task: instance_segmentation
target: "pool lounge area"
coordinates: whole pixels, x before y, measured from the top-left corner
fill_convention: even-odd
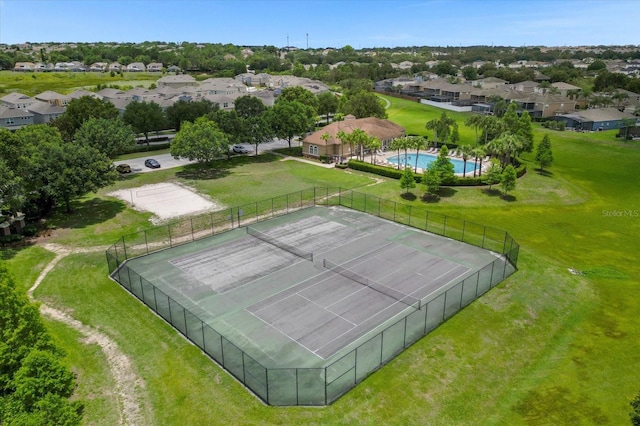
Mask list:
[[[422,152],[416,153],[415,151],[407,154],[406,159],[407,165],[415,169],[417,166],[417,172],[422,173],[428,167],[430,163],[436,160],[438,155],[438,151],[432,152]],[[480,172],[480,161],[476,162],[474,157],[466,161],[466,168],[462,158],[453,156],[448,156],[454,166],[454,170],[455,174],[461,176],[464,174],[473,176],[474,172]],[[378,164],[396,167],[399,165],[404,168],[405,164],[405,156],[402,152],[398,155],[387,152],[386,155],[380,156]],[[489,157],[482,159],[482,170],[489,164]]]

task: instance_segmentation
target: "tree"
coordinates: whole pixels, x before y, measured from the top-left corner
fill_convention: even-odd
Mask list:
[[[76,143],[83,145],[90,146],[102,152],[108,157],[112,159],[136,145],[136,140],[132,128],[120,119],[91,118],[84,123],[77,132],[75,137]]]
[[[481,146],[477,146],[473,148],[472,153],[474,157],[475,162],[478,162],[478,167],[474,167],[474,177],[476,177],[476,169],[478,172],[478,176],[482,176],[482,165],[483,159],[486,154],[485,148]]]
[[[381,141],[378,137],[374,136],[369,136],[368,140],[367,141],[366,146],[372,154],[371,155],[371,164],[374,164],[377,152],[381,147],[382,146],[382,142]]]
[[[338,99],[335,94],[329,91],[330,92],[323,92],[317,95],[318,103],[318,114],[324,116],[328,124],[330,115],[335,113],[338,109]]]
[[[166,108],[165,112],[167,119],[167,125],[177,131],[179,131],[183,122],[187,121],[193,123],[197,118],[205,116],[219,109],[218,107],[208,100],[203,99],[199,101],[191,101],[179,100],[171,106]]]
[[[405,194],[409,194],[410,190],[416,187],[415,178],[413,172],[413,170],[409,167],[406,166],[400,179],[400,185],[403,190],[405,190]]]
[[[502,168],[498,162],[492,162],[482,178],[482,182],[489,186],[490,190],[493,185],[501,182],[502,178]]]
[[[540,170],[543,171],[545,166],[546,167],[551,165],[553,161],[553,158],[550,139],[548,135],[545,135],[542,140],[538,145],[535,160],[540,166]]]
[[[194,123],[184,122],[181,129],[176,135],[170,147],[170,153],[175,158],[186,158],[192,161],[194,160],[208,164],[213,160],[227,154],[229,150],[229,139],[227,135],[219,129],[216,123],[205,117],[197,118]]]
[[[247,95],[239,97],[235,100],[235,110],[240,117],[245,118],[253,117],[261,115],[266,109],[266,107],[260,98],[254,96]]]
[[[360,92],[347,96],[343,96],[344,100],[340,106],[339,111],[345,115],[351,114],[357,118],[375,117],[383,119],[387,118],[386,111],[378,96],[372,92],[360,91]]]
[[[635,126],[637,120],[632,118],[631,119],[627,118],[625,118],[621,120],[622,127],[624,130],[624,140],[626,141],[628,138],[630,128]]]
[[[456,150],[456,154],[462,157],[463,161],[463,177],[466,177],[466,164],[470,157],[471,159],[473,149],[471,146],[465,145],[460,145]]]
[[[534,140],[533,130],[531,122],[531,117],[527,111],[523,111],[517,122],[517,129],[516,133],[520,139],[522,146],[522,152],[531,152],[533,149]]]
[[[477,71],[476,69],[471,66],[467,66],[462,69],[462,73],[463,77],[467,80],[476,80],[478,76]]]
[[[342,162],[344,157],[344,145],[350,143],[349,140],[349,134],[348,134],[342,130],[341,130],[336,133],[336,137],[341,140],[341,157],[340,161]]]
[[[117,179],[117,173],[113,167],[112,162],[105,154],[90,146],[66,143],[53,143],[40,144],[31,162],[31,174],[40,194],[44,197],[63,202],[67,213],[72,213],[71,201],[109,185]]]
[[[420,150],[425,148],[426,147],[428,142],[427,139],[419,136],[415,137],[413,137],[413,146],[416,150],[416,158],[415,163],[414,170],[417,174],[417,167],[419,156]]]
[[[640,426],[640,391],[630,403],[630,404],[632,408],[632,412],[628,415],[630,415],[632,425],[635,426]]]
[[[216,110],[206,115],[207,118],[213,121],[217,124],[219,129],[225,133],[229,139],[230,145],[242,143],[245,136],[245,131],[244,127],[245,123],[243,119],[239,116],[235,110],[225,111],[227,110]]]
[[[123,116],[123,120],[133,128],[135,132],[144,134],[148,146],[149,142],[148,136],[149,132],[161,130],[164,127],[166,120],[164,113],[159,104],[152,102],[141,102],[135,101],[126,106]]]
[[[276,136],[287,141],[290,149],[292,139],[296,136],[301,136],[313,128],[315,121],[315,117],[316,113],[314,108],[296,101],[279,101],[270,109],[268,115],[270,124]]]
[[[449,140],[451,135],[457,135],[453,137],[458,140],[457,131],[457,122],[452,118],[447,115],[444,111],[439,118],[430,120],[426,123],[425,128],[434,132],[434,142],[441,142],[445,143]]]
[[[426,195],[429,196],[436,197],[441,184],[441,179],[440,174],[436,166],[435,162],[431,162],[425,170],[423,175],[422,182]]]
[[[273,131],[265,114],[249,117],[244,119],[244,133],[246,142],[252,144],[255,148],[255,155],[258,156],[258,148],[260,144],[269,142],[273,139],[274,135]]]
[[[350,135],[350,142],[353,147],[357,147],[357,158],[364,160],[364,148],[366,144],[369,139],[369,135],[363,130],[359,128],[355,128]]]
[[[475,143],[477,146],[479,142],[479,135],[478,131],[479,129],[482,125],[483,121],[486,116],[475,114],[468,116],[464,123],[466,126],[470,127],[474,127],[476,140]]]
[[[289,87],[285,87],[277,97],[274,103],[285,102],[289,102],[296,101],[300,103],[312,107],[316,112],[318,108],[318,98],[310,91],[302,86],[291,86]]]
[[[438,171],[442,184],[451,184],[455,182],[455,169],[453,165],[448,156],[449,150],[447,146],[443,145],[440,150],[439,154],[437,158],[434,162],[435,163],[435,167]]]
[[[510,163],[504,170],[501,177],[500,184],[502,189],[505,194],[515,189],[516,185],[517,175],[515,169]]]
[[[75,389],[75,377],[62,361],[62,352],[52,342],[40,317],[38,307],[30,303],[24,292],[18,292],[14,282],[4,267],[0,264],[0,418],[3,424],[19,424],[78,425],[82,417],[82,405],[78,402],[70,402],[69,398]]]
[[[118,111],[113,103],[106,101],[100,100],[90,96],[83,96],[76,99],[72,99],[69,103],[65,112],[58,118],[49,123],[58,129],[64,141],[70,142],[74,139],[76,131],[81,127],[84,122],[91,118],[116,119],[119,115]]]

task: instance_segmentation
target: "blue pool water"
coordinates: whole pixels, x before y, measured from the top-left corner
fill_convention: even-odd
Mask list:
[[[431,162],[435,161],[438,157],[431,155],[421,153],[417,155],[417,168],[426,169]],[[464,169],[464,162],[460,159],[456,159],[450,158],[450,160],[454,166],[454,170],[456,174],[462,174]],[[479,164],[476,164],[472,158],[466,162],[466,173],[473,173],[474,169],[479,169]],[[387,161],[391,163],[404,165],[405,157],[403,153],[399,156],[395,156],[387,159]],[[407,154],[407,163],[412,167],[416,167],[416,154]]]

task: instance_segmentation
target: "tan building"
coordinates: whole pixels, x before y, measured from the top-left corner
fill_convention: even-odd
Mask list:
[[[342,131],[348,134],[352,132],[356,129],[360,129],[369,135],[378,137],[382,143],[382,149],[386,149],[393,139],[404,136],[406,132],[404,128],[388,120],[371,117],[356,119],[354,116],[350,115],[345,117],[344,121],[335,122],[326,126],[320,130],[309,135],[303,139],[303,156],[312,158],[331,157],[337,159],[342,156],[347,157],[352,156],[351,148],[347,143],[343,146],[340,139],[336,137],[337,133]],[[329,138],[325,140],[321,137],[325,134],[329,134]]]

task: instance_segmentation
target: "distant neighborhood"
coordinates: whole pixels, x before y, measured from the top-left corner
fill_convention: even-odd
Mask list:
[[[155,102],[164,110],[178,101],[206,100],[224,110],[233,110],[238,96],[257,96],[266,106],[272,106],[280,91],[286,87],[301,86],[316,94],[329,91],[331,84],[368,75],[376,92],[408,98],[446,110],[493,115],[500,101],[517,104],[519,113],[526,111],[536,121],[558,121],[569,130],[594,131],[623,128],[640,114],[640,54],[635,46],[611,48],[593,47],[553,48],[534,47],[520,51],[514,48],[429,48],[386,51],[324,48],[308,51],[289,46],[283,48],[196,44],[68,44],[25,44],[19,45],[0,45],[0,66],[18,73],[76,72],[91,73],[139,73],[158,74],[157,81],[149,87],[136,87],[124,90],[112,87],[92,91],[81,89],[65,94],[48,91],[33,96],[12,92],[0,97],[0,127],[12,130],[31,124],[47,123],[63,114],[71,99],[90,96],[113,103],[122,115],[130,102]],[[614,80],[634,83],[607,85],[596,90],[585,90],[585,84],[572,84],[576,78],[593,78],[602,73],[612,74]],[[202,80],[195,77],[208,69],[215,76]],[[89,60],[100,56],[119,57],[117,61]],[[83,61],[69,59],[74,56],[83,56]],[[247,72],[229,74],[233,69]],[[28,58],[43,60],[39,61],[18,60]]]

